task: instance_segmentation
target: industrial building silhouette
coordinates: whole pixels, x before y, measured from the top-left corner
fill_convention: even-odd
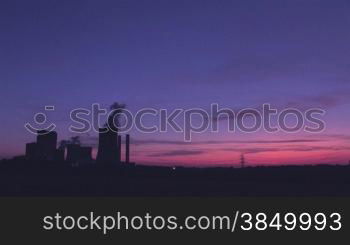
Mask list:
[[[97,163],[104,165],[113,165],[122,163],[121,155],[122,155],[121,151],[122,147],[122,137],[118,134],[117,130],[109,128],[110,127],[99,128],[98,151],[96,159]],[[129,164],[130,155],[130,136],[126,134],[125,149],[125,163]]]
[[[54,160],[57,158],[60,158],[59,154],[61,153],[56,150],[57,142],[57,133],[54,131],[38,130],[37,133],[37,138],[36,142],[26,144],[26,152],[25,154],[27,159],[32,160],[43,160],[47,161]]]
[[[86,146],[81,146],[80,142],[70,142],[62,146],[57,147],[57,132],[51,131],[39,130],[37,133],[37,138],[36,142],[28,143],[26,145],[25,159],[32,161],[55,161],[60,162],[64,161],[75,166],[93,162],[92,155],[92,147]],[[96,162],[101,165],[117,165],[123,163],[121,155],[122,143],[122,136],[115,131],[106,127],[100,129]],[[126,134],[125,147],[125,159],[124,163],[130,163],[130,136]]]
[[[85,146],[81,146],[80,141],[78,136],[72,137],[70,141],[64,141],[57,149],[57,134],[55,131],[39,130],[37,132],[37,140],[38,141],[26,144],[26,148],[25,159],[32,161],[49,161],[66,162],[76,166],[94,162],[92,158],[92,147]],[[120,114],[125,107],[125,104],[120,104],[115,101],[110,107],[112,113],[108,116],[106,124],[101,128],[99,130],[98,150],[97,154],[96,161],[100,166],[120,166],[122,162],[122,136],[118,134],[118,129],[120,124],[119,119]],[[130,164],[130,136],[126,134],[125,147],[125,163]]]

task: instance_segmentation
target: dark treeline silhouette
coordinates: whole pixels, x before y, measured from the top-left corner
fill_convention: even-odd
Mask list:
[[[269,167],[223,168],[199,168],[135,166],[126,164],[116,165],[100,165],[96,163],[74,167],[66,162],[44,161],[29,161],[22,158],[17,158],[10,160],[2,160],[0,166],[0,196],[7,196],[350,196],[350,166],[291,166]]]

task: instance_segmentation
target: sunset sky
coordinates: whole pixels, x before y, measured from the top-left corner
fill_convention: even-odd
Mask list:
[[[92,103],[99,103],[106,108],[115,101],[126,103],[129,110],[134,111],[144,107],[160,109],[189,108],[193,107],[207,109],[214,103],[233,109],[249,107],[258,108],[264,103],[270,103],[273,107],[281,109],[292,106],[303,111],[315,107],[325,109],[327,113],[322,119],[326,122],[326,130],[317,134],[302,132],[291,134],[280,132],[271,134],[260,131],[252,134],[230,133],[224,130],[227,121],[221,120],[219,133],[195,134],[191,143],[183,142],[183,134],[174,132],[143,134],[134,130],[130,132],[132,140],[132,161],[145,164],[200,166],[227,166],[239,164],[241,153],[245,156],[248,165],[285,164],[349,163],[350,158],[350,13],[350,1],[343,0],[228,1],[183,1],[179,0],[163,1],[122,0],[102,1],[5,0],[0,2],[0,97],[1,103],[0,158],[24,154],[25,144],[35,140],[35,136],[27,132],[24,127],[25,122],[32,122],[35,113],[44,111],[45,105],[55,105],[55,112],[47,112],[48,120],[57,124],[58,139],[66,139],[74,135],[67,130],[70,124],[69,111],[75,108],[91,108]],[[97,135],[92,132],[81,136],[83,143],[96,147]]]

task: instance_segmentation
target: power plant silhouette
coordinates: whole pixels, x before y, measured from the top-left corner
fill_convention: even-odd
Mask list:
[[[75,166],[91,163],[93,162],[92,153],[92,147],[86,146],[82,146],[79,141],[72,140],[64,143],[57,147],[57,133],[53,131],[38,130],[37,134],[37,138],[36,142],[28,143],[26,144],[25,159],[32,161],[53,161],[60,162],[65,161]],[[96,161],[98,164],[105,165],[132,164],[130,161],[130,135],[126,134],[125,145],[125,160],[122,162],[122,136],[117,134],[118,133],[107,128],[101,128],[99,133],[98,150]]]
[[[77,166],[95,162],[92,158],[92,147],[85,146],[81,146],[80,140],[78,136],[72,138],[68,141],[61,141],[60,145],[57,149],[57,134],[55,131],[39,130],[37,132],[37,138],[36,142],[28,143],[26,145],[25,159],[32,161],[53,161],[60,162],[64,161],[73,165],[73,166]],[[125,145],[125,158],[124,163],[122,160],[122,136],[118,134],[119,120],[118,116],[121,111],[126,105],[115,103],[111,105],[112,112],[109,117],[105,126],[99,129],[98,151],[97,153],[96,162],[102,166],[117,166],[123,163],[133,165],[135,163],[130,163],[130,135],[126,134]]]

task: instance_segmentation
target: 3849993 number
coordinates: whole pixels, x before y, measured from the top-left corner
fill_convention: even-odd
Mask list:
[[[242,213],[240,217],[243,224],[239,227],[244,231],[254,230],[263,231],[269,229],[293,231],[294,230],[298,230],[306,231],[314,229],[314,230],[321,231],[329,228],[330,230],[334,231],[338,231],[342,228],[341,217],[340,213],[333,213],[329,215],[322,213],[318,213],[314,214],[306,213],[297,214],[291,213],[282,214],[277,212],[271,219],[264,213],[257,213],[255,216],[250,213]]]

